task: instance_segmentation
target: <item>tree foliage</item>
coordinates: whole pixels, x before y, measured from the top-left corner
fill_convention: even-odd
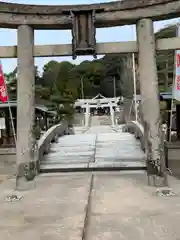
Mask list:
[[[64,99],[71,99],[71,102],[75,101],[77,98],[88,97],[93,97],[99,93],[100,93],[107,97],[113,97],[115,91],[116,89],[116,95],[126,95],[130,86],[129,81],[132,82],[132,74],[131,63],[128,67],[129,76],[127,73],[127,69],[125,70],[123,65],[127,58],[128,57],[124,55],[117,54],[115,55],[106,55],[102,58],[97,60],[89,61],[84,61],[77,65],[75,65],[67,61],[58,62],[56,61],[50,61],[44,65],[42,74],[40,75],[37,67],[35,67],[35,74],[36,96],[38,98],[50,100],[54,97],[51,96],[60,96],[61,100]],[[10,91],[12,88],[17,89],[17,68],[12,72],[6,75],[6,77]],[[128,81],[128,85],[126,84]]]

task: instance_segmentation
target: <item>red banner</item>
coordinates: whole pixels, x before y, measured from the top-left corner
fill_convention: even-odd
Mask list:
[[[0,101],[2,101],[4,103],[8,101],[8,97],[7,93],[6,88],[5,80],[2,68],[2,65],[0,61]]]
[[[179,52],[176,56],[176,63],[177,67],[180,67],[180,54]]]
[[[177,75],[176,78],[176,89],[179,90],[180,90],[180,75]]]

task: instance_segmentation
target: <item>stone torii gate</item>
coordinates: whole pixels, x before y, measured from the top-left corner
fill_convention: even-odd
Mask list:
[[[95,58],[97,54],[116,53],[138,53],[138,68],[142,101],[143,117],[148,126],[149,146],[153,161],[159,161],[160,157],[160,137],[159,132],[160,114],[157,85],[156,50],[160,51],[164,50],[180,48],[180,38],[160,39],[155,42],[153,27],[153,21],[168,19],[180,16],[179,0],[146,0],[142,1],[136,0],[123,0],[106,3],[86,5],[81,5],[45,6],[4,3],[0,2],[0,27],[17,29],[18,41],[17,46],[0,47],[0,58],[18,58],[18,84],[17,97],[18,101],[17,116],[17,164],[19,169],[26,163],[32,162],[31,152],[32,132],[34,117],[34,87],[35,83],[34,70],[34,57],[61,56],[73,56],[74,60],[79,55],[86,55],[92,54]],[[119,26],[127,25],[136,24],[137,36],[137,41],[113,43],[96,43],[95,33],[96,28]],[[56,29],[61,30],[68,29],[72,29],[72,44],[56,45],[34,46],[34,29]]]

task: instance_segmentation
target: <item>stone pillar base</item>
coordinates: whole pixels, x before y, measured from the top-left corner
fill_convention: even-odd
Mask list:
[[[16,182],[16,190],[27,190],[31,189],[35,187],[35,177],[37,174],[36,166],[36,162],[33,161],[29,163],[23,163],[19,164],[17,171]]]
[[[33,189],[36,187],[36,183],[35,180],[31,181],[27,181],[25,177],[21,177],[21,178],[16,179],[16,186],[15,190],[18,191],[25,191]]]
[[[155,175],[147,175],[148,179],[148,184],[149,186],[158,187],[167,187],[168,185],[168,183],[167,176],[162,177]]]

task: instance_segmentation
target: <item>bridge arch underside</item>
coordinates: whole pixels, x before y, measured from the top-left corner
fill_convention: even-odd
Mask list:
[[[149,152],[151,153],[151,159],[155,162],[159,161],[160,157],[159,143],[160,145],[159,126],[160,113],[157,86],[157,77],[156,60],[155,56],[156,50],[163,50],[176,49],[180,48],[180,38],[162,39],[154,40],[153,21],[168,19],[180,16],[179,0],[146,0],[142,1],[136,0],[125,0],[106,3],[86,5],[41,6],[6,3],[0,3],[0,27],[7,28],[17,28],[18,40],[18,46],[0,46],[0,58],[18,58],[18,85],[17,96],[18,100],[17,115],[17,165],[21,166],[32,161],[32,133],[34,114],[34,57],[57,56],[68,56],[85,55],[89,53],[93,55],[109,53],[138,53],[138,68],[141,94],[142,98],[142,108],[144,120],[148,131]],[[137,41],[118,43],[102,43],[96,44],[95,33],[96,28],[104,27],[121,26],[128,24],[136,24],[137,36]],[[58,45],[34,46],[34,29],[72,29],[72,44]],[[24,171],[18,171],[20,178]],[[82,39],[77,38],[80,34]]]

